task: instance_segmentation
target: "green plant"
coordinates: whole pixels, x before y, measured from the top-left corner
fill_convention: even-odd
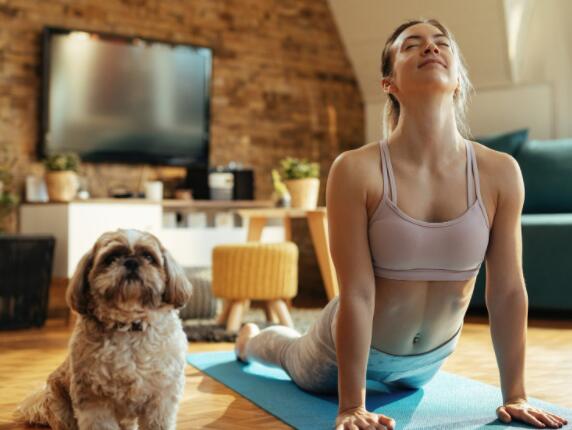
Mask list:
[[[6,217],[10,215],[10,214],[18,204],[19,200],[18,196],[14,193],[9,191],[3,191],[0,195],[0,231],[2,231],[3,224]]]
[[[289,193],[285,185],[281,180],[280,175],[276,169],[272,169],[272,177],[274,190],[281,196]]]
[[[65,153],[55,153],[48,156],[44,161],[45,168],[49,171],[72,171],[77,172],[80,164],[80,160],[79,156],[75,153],[71,152]]]
[[[12,212],[19,202],[18,195],[12,190],[14,177],[13,172],[15,170],[17,162],[17,157],[13,156],[5,145],[0,153],[0,232],[4,230],[4,224],[5,220]]]
[[[319,164],[316,162],[308,162],[307,159],[299,159],[291,157],[287,157],[279,162],[282,170],[282,177],[286,180],[292,179],[315,178],[319,178]]]

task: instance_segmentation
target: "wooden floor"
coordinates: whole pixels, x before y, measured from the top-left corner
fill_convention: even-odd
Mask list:
[[[11,415],[17,403],[45,380],[47,375],[65,358],[70,331],[60,319],[49,320],[45,328],[25,331],[0,332],[0,430],[26,428],[13,423]],[[187,366],[186,373],[187,377],[186,392],[181,405],[177,429],[285,429],[290,428],[221,384],[202,374],[191,366]],[[528,395],[537,398],[572,408],[572,320],[529,320],[526,379]],[[456,350],[446,361],[443,370],[498,386],[498,371],[486,317],[467,316],[460,340]],[[217,350],[232,350],[233,345],[228,343],[196,343],[189,345],[189,352]]]

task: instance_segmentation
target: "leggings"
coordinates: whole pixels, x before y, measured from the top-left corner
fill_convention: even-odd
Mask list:
[[[282,325],[273,326],[263,329],[246,344],[245,354],[248,361],[254,361],[269,366],[282,368],[290,377],[294,383],[304,390],[316,393],[336,393],[338,384],[338,372],[335,341],[335,331],[339,297],[335,297],[323,308],[318,317],[304,335],[293,329]],[[452,354],[459,339],[463,322],[454,336],[443,344],[426,353],[410,355],[392,355],[370,346],[367,366],[366,379],[374,381],[378,384],[377,389],[388,392],[398,391],[402,389],[417,389],[429,382],[442,366],[447,357]]]

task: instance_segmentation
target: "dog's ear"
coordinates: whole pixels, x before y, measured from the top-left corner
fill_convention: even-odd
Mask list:
[[[192,286],[182,267],[177,263],[168,250],[161,246],[161,249],[164,261],[164,268],[166,276],[166,281],[165,290],[163,294],[163,302],[171,304],[177,309],[186,305],[192,294]]]
[[[68,285],[66,293],[66,300],[70,308],[81,314],[86,314],[89,297],[89,288],[88,275],[93,265],[94,250],[92,249],[83,256],[78,264],[74,273]]]

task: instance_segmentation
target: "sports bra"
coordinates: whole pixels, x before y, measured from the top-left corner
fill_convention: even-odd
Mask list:
[[[489,239],[490,228],[484,204],[481,197],[477,164],[472,144],[465,140],[467,163],[467,201],[468,209],[458,217],[444,222],[429,222],[416,219],[406,214],[398,208],[396,182],[393,174],[387,140],[383,139],[379,141],[383,179],[383,197],[368,223],[368,235],[374,274],[379,277],[403,280],[423,280],[428,281],[467,280],[477,275],[484,259]],[[387,191],[391,192],[390,199]]]

